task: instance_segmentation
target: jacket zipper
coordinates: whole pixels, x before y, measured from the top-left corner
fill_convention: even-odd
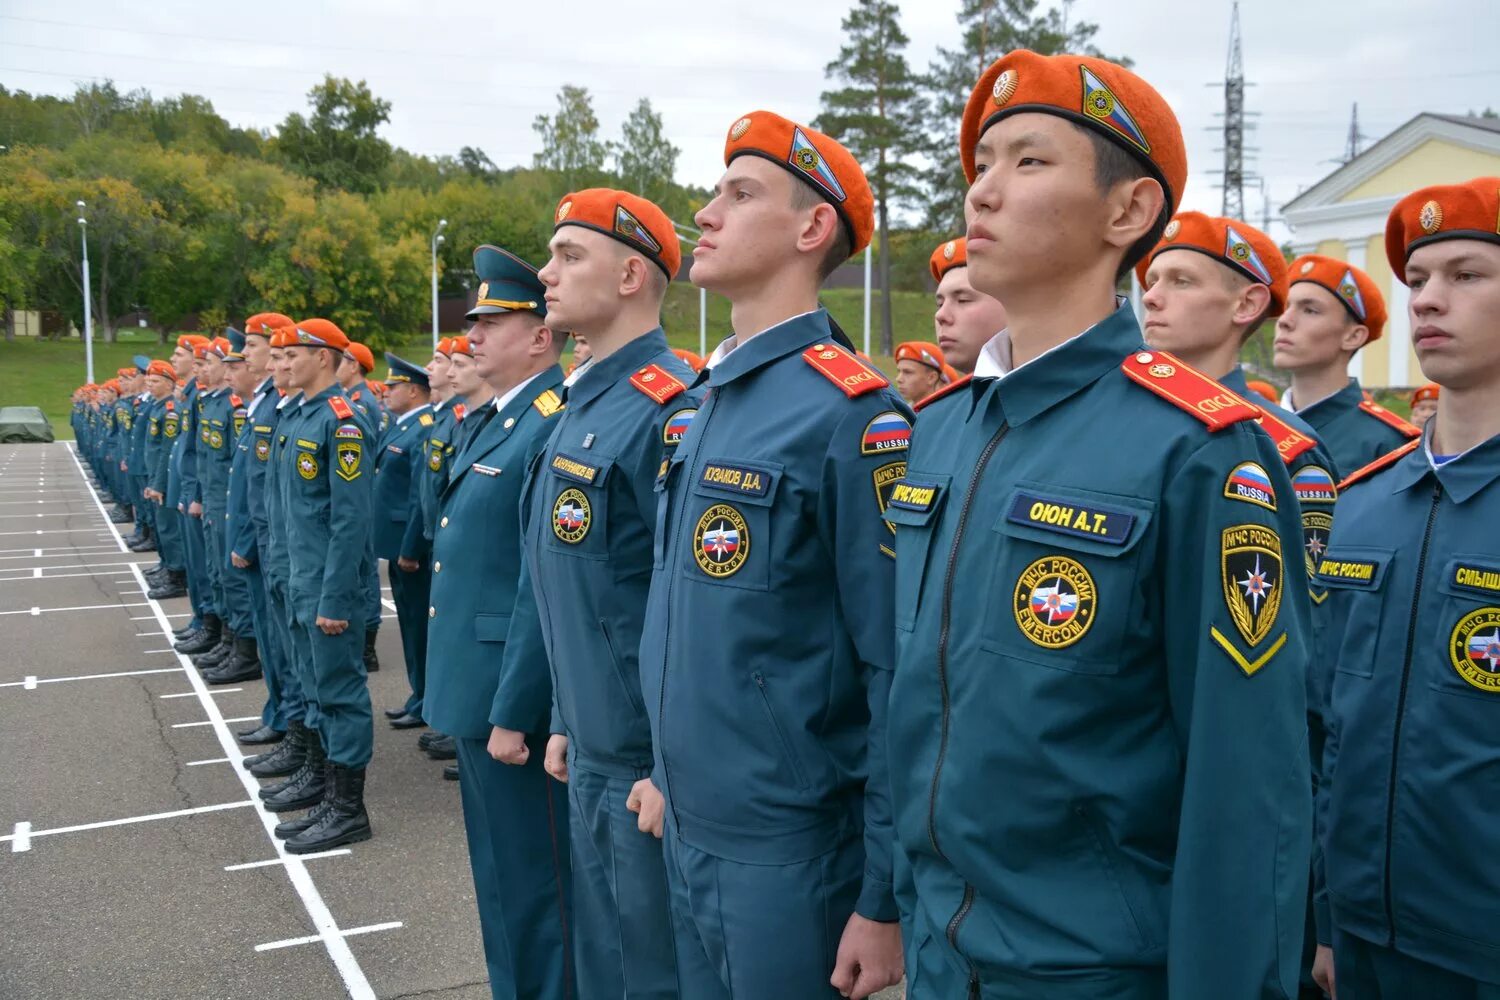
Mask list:
[[[1384,906],[1388,929],[1388,947],[1395,947],[1395,930],[1392,885],[1392,851],[1398,763],[1402,725],[1414,650],[1417,614],[1434,523],[1443,493],[1441,482],[1436,482],[1434,488],[1432,500],[1425,526],[1416,574],[1406,641],[1403,666],[1396,709],[1387,797],[1384,866]]]
[[[930,789],[928,827],[929,839],[934,852],[944,860],[948,860],[939,843],[936,826],[936,800],[950,732],[950,696],[947,680],[947,655],[951,622],[954,572],[975,494],[988,464],[997,448],[1008,432],[1008,424],[1002,423],[981,453],[965,493],[947,563],[941,609],[941,620],[936,659],[942,704],[939,748]],[[962,922],[973,908],[975,891],[966,881],[961,904],[947,925],[946,936],[951,947],[961,955],[956,938]],[[966,957],[969,968],[969,992],[971,997],[978,997],[980,984],[977,969]]]

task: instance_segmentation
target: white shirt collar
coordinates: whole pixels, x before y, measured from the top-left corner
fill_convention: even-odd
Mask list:
[[[565,387],[570,387],[576,383],[586,371],[590,369],[594,362],[594,358],[591,356],[577,367],[565,378],[563,383]]]
[[[1078,339],[1097,327],[1097,323],[1021,365],[1015,365],[1013,359],[1013,346],[1008,329],[1003,329],[982,347],[976,361],[973,378],[1003,378]],[[1124,298],[1116,295],[1116,311],[1124,303]]]
[[[512,388],[502,395],[496,397],[494,405],[497,412],[503,411],[508,404],[520,394],[530,384],[543,373],[538,372]]]
[[[425,410],[431,409],[430,404],[423,404],[413,408],[397,417],[397,422],[398,426],[403,425],[408,419],[416,416]]]
[[[739,346],[740,340],[737,335],[731,335],[721,342],[714,350],[704,368],[711,368],[726,357]],[[814,314],[818,309],[814,309],[788,318],[777,323],[756,334],[757,336],[790,322]]]

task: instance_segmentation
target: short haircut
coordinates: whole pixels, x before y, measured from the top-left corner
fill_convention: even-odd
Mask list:
[[[848,228],[839,214],[835,237],[826,250],[818,268],[819,282],[824,281],[852,256],[852,244]],[[811,209],[820,204],[832,204],[808,184],[794,177],[791,206],[794,210],[801,211]]]
[[[1094,170],[1096,185],[1101,194],[1110,192],[1120,182],[1131,182],[1143,178],[1157,179],[1141,161],[1122,146],[1091,128],[1075,125],[1088,137],[1094,151]],[[1122,280],[1159,242],[1171,215],[1170,204],[1164,203],[1158,218],[1147,233],[1128,249],[1116,273],[1116,282]],[[1168,193],[1163,186],[1164,197]]]

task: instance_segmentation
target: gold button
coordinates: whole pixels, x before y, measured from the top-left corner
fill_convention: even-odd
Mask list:
[[[434,563],[433,569],[434,573],[441,572],[441,562],[439,561]]]
[[[435,607],[430,606],[429,609],[429,617],[434,619],[436,614]]]
[[[440,522],[440,527],[446,527],[449,522],[449,518],[445,515]]]

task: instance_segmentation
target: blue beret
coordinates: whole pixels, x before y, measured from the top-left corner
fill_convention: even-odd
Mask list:
[[[531,311],[544,318],[546,314],[544,298],[545,287],[539,279],[537,269],[510,252],[491,245],[482,245],[474,250],[473,259],[475,273],[480,281],[475,305],[465,316],[471,320],[480,315],[519,311]]]
[[[410,383],[425,388],[430,388],[429,374],[426,369],[405,360],[387,351],[385,355],[389,369],[388,374],[385,381],[387,385],[403,383]]]

